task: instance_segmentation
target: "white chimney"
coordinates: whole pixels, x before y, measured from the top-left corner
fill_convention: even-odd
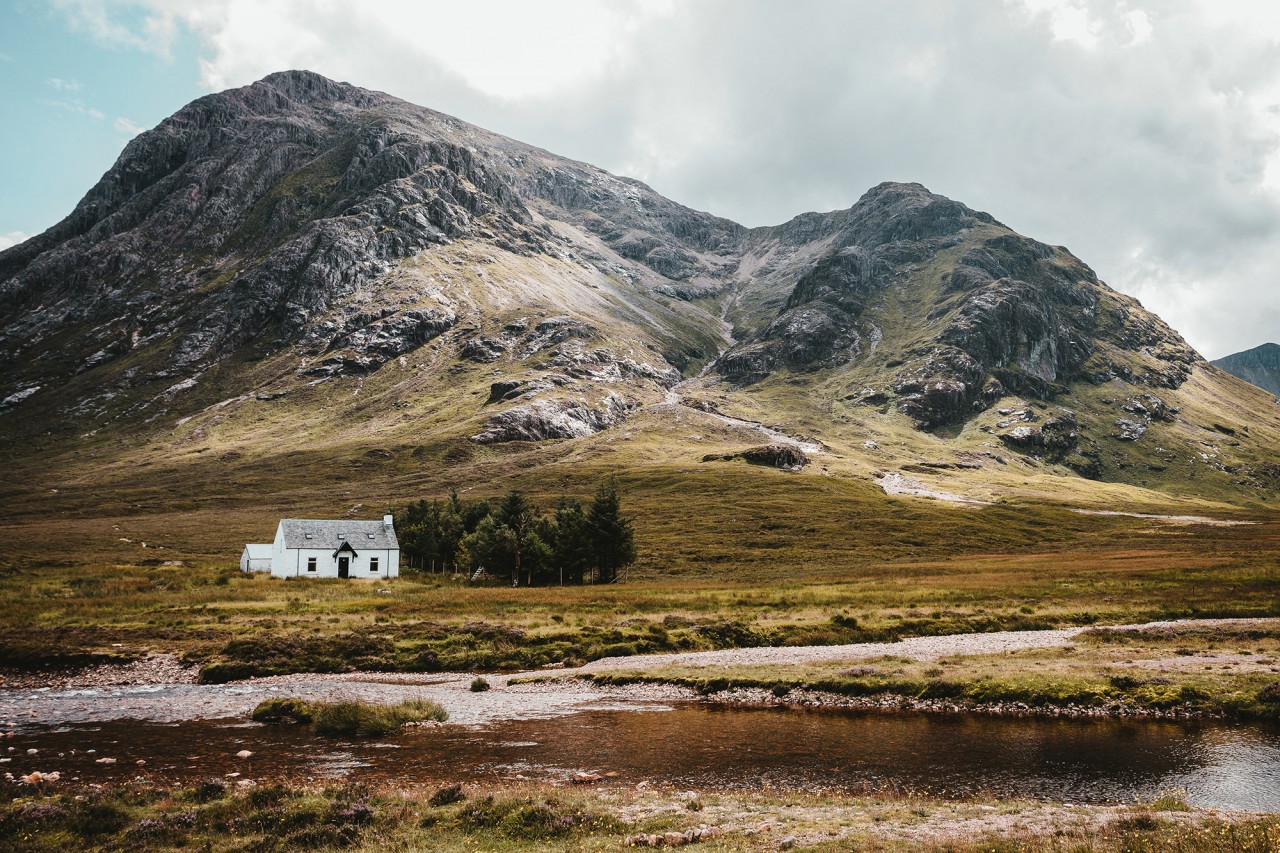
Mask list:
[[[386,514],[383,518],[384,527],[390,529],[393,525],[393,516],[390,514]]]

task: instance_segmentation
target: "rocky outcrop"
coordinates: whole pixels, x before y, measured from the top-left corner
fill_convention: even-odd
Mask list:
[[[1016,394],[1048,402],[1068,393],[1072,383],[1119,381],[1138,386],[1178,388],[1200,358],[1174,332],[1131,300],[1107,289],[1088,267],[1065,250],[1016,235],[990,217],[932,193],[917,184],[884,184],[868,192],[852,209],[828,214],[808,214],[782,226],[753,233],[767,253],[751,267],[756,274],[777,281],[790,263],[795,282],[777,311],[718,360],[717,372],[740,384],[756,383],[784,369],[794,373],[845,367],[875,370],[878,353],[896,350],[895,357],[879,356],[892,375],[863,376],[888,383],[896,408],[923,430],[964,422],[1005,396]],[[879,391],[866,401],[879,406]]]
[[[483,431],[472,436],[471,440],[480,444],[491,444],[515,441],[540,441],[548,439],[568,439],[584,437],[615,425],[625,418],[633,405],[619,395],[609,394],[594,407],[582,401],[538,400],[498,413],[489,418]]]
[[[501,358],[507,351],[507,345],[503,340],[484,336],[477,336],[466,341],[460,349],[460,356],[465,359],[483,363],[493,362]]]
[[[370,354],[389,359],[411,351],[449,330],[457,321],[457,315],[450,311],[427,309],[413,309],[365,323],[363,315],[349,322],[347,330],[335,337],[329,346],[330,350],[349,349],[362,354]]]
[[[991,402],[1003,396],[1003,389],[993,385],[984,392],[984,382],[987,372],[982,365],[966,353],[953,347],[934,349],[918,363],[898,374],[891,388],[898,397],[897,408],[922,428],[927,428],[962,420],[980,408],[983,402]]]
[[[1143,437],[1148,429],[1148,423],[1121,418],[1114,422],[1115,428],[1114,437],[1123,441],[1135,441]]]
[[[728,351],[717,362],[718,371],[729,378],[742,383],[756,382],[780,367],[809,370],[846,364],[867,350],[863,343],[876,340],[880,329],[860,320],[868,303],[893,280],[899,266],[927,257],[931,247],[944,245],[956,231],[980,221],[986,214],[977,214],[956,203],[930,194],[917,185],[884,184],[872,190],[837,225],[836,245],[800,275],[779,314],[758,336]],[[815,234],[816,223],[806,222],[804,228],[783,226],[769,232]],[[914,235],[929,245],[909,244],[906,235]]]
[[[965,252],[950,272],[943,275],[948,290],[960,292],[954,300],[942,303],[933,313],[945,324],[936,339],[950,349],[935,348],[899,376],[894,388],[901,397],[899,408],[924,428],[961,421],[1008,393],[1050,400],[1069,382],[1081,378],[1082,369],[1096,348],[1100,285],[1089,269],[1048,246],[1014,235],[1001,235]],[[921,393],[922,377],[946,393]]]
[[[1007,446],[1021,452],[1052,459],[1060,459],[1075,450],[1080,437],[1079,423],[1075,413],[1064,409],[1060,409],[1039,423],[1024,423],[1014,426],[999,434],[1000,440]]]
[[[1130,397],[1124,401],[1121,407],[1125,412],[1140,418],[1148,424],[1155,421],[1172,422],[1181,411],[1179,407],[1169,405],[1161,398],[1152,394],[1141,394]]]

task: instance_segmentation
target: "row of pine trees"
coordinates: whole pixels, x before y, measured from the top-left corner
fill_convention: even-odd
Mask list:
[[[601,482],[588,506],[573,498],[561,498],[552,514],[546,514],[520,490],[509,490],[495,505],[487,500],[463,501],[452,491],[447,499],[419,500],[394,515],[402,556],[409,567],[425,571],[462,573],[506,580],[516,586],[615,582],[636,557],[632,521],[621,513],[621,498],[612,477]]]

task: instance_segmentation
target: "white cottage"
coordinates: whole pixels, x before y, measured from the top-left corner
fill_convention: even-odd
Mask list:
[[[241,556],[240,569],[245,572],[267,572],[271,570],[273,544],[269,543],[247,543]]]
[[[274,577],[381,578],[398,577],[399,568],[399,549],[391,515],[386,515],[381,521],[284,519],[280,521],[271,550],[270,572]]]

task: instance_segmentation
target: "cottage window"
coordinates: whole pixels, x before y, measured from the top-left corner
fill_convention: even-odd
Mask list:
[[[379,572],[379,558],[373,556],[370,560],[370,572]]]
[[[308,558],[307,565],[307,572],[317,572],[317,558],[313,557]]]

